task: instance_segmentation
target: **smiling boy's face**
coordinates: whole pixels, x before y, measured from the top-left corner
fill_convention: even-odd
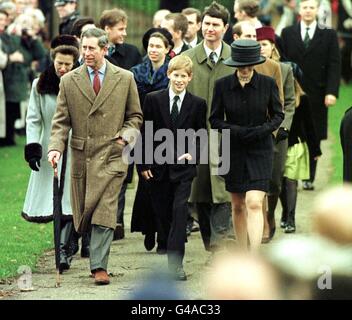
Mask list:
[[[193,76],[188,74],[185,69],[180,69],[178,70],[173,70],[172,72],[168,73],[168,77],[170,81],[171,88],[175,94],[179,94],[183,92],[182,91],[186,89],[188,84],[191,80]]]

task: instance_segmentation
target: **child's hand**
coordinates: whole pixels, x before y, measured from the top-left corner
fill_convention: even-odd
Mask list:
[[[153,176],[151,170],[145,170],[147,171],[142,171],[141,173],[142,177],[146,180],[150,180],[148,179],[153,178]]]
[[[189,160],[187,161],[192,161],[193,158],[192,158],[191,154],[187,153],[182,155],[178,158],[178,161],[180,161],[184,159]]]

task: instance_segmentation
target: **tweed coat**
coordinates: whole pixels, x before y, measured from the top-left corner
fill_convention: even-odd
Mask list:
[[[130,143],[135,139],[136,135],[128,136],[132,129],[139,129],[142,124],[143,118],[138,96],[137,88],[132,73],[121,68],[117,67],[106,61],[107,66],[105,77],[98,95],[94,93],[85,63],[79,68],[61,77],[60,90],[57,101],[57,110],[53,120],[52,132],[49,146],[49,150],[56,150],[62,153],[68,136],[68,132],[72,127],[72,136],[70,144],[72,153],[71,164],[71,200],[75,227],[78,232],[82,233],[88,231],[91,224],[99,225],[105,227],[115,229],[118,195],[127,170],[128,164],[123,161],[122,156],[123,147],[116,142],[117,138],[121,137]]]
[[[289,64],[284,63],[280,63],[284,93],[284,110],[285,116],[283,121],[280,126],[290,130],[291,127],[296,106],[295,94],[294,83],[294,78],[292,68]]]
[[[303,72],[303,78],[302,85],[303,89],[307,94],[310,100],[312,108],[313,118],[319,140],[327,139],[327,131],[328,109],[324,103],[325,95],[330,94],[338,97],[341,68],[340,55],[337,38],[336,31],[332,29],[321,29],[318,24],[313,37],[310,42],[308,48],[305,48],[302,40],[300,23],[283,29],[281,37],[283,42],[284,52],[288,60],[297,63]]]
[[[207,104],[207,119],[209,118],[213,96],[215,81],[230,74],[234,73],[234,68],[224,65],[223,61],[230,57],[231,53],[231,47],[222,41],[222,51],[218,61],[214,67],[208,58],[203,45],[204,40],[195,47],[182,53],[190,57],[193,62],[193,78],[187,88],[189,92],[206,100]],[[211,175],[211,170],[218,168],[219,162],[218,148],[211,145],[209,147],[209,165],[202,164],[197,167],[197,177],[193,178],[192,189],[190,198],[190,202],[216,203],[221,203],[230,202],[230,195],[225,189],[225,182],[222,176],[215,175]],[[210,125],[207,120],[207,128],[210,129]]]

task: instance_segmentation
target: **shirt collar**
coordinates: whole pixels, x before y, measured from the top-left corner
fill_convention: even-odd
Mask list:
[[[316,20],[313,22],[308,26],[305,22],[301,20],[301,31],[305,33],[306,32],[306,28],[309,28],[309,33],[314,32],[317,26],[317,22]]]
[[[104,60],[104,63],[100,69],[98,71],[99,74],[105,75],[107,66],[106,62]],[[89,74],[90,74],[94,73],[94,69],[90,68],[92,67],[87,66],[87,67]]]
[[[209,57],[210,53],[214,51],[216,54],[218,59],[220,58],[222,49],[222,41],[219,47],[215,50],[212,50],[206,46],[205,41],[204,40],[203,44],[207,57]]]
[[[256,71],[254,69],[253,71],[253,75],[249,83],[248,83],[245,85],[249,85],[256,89],[258,86],[258,76]],[[238,79],[237,74],[238,71],[236,69],[233,79],[233,83],[232,87],[233,89],[237,87],[243,88],[242,87]]]
[[[183,47],[185,43],[183,41],[182,44],[180,47],[176,48],[174,48],[172,49],[176,55],[180,54]]]
[[[169,92],[170,103],[171,102],[173,102],[174,98],[176,95],[172,89],[170,85]],[[181,104],[182,104],[184,98],[186,93],[186,90],[183,90],[180,94],[176,94],[179,96]]]
[[[192,48],[193,48],[197,45],[198,39],[197,35],[192,41],[188,43],[187,41],[186,44],[190,46]]]

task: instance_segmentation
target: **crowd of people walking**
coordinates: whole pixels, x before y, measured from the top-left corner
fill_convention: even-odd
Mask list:
[[[205,8],[184,7],[175,12],[163,9],[155,13],[153,23],[140,40],[144,51],[126,42],[128,19],[126,12],[120,8],[107,9],[101,13],[99,21],[79,15],[77,0],[56,0],[55,4],[60,20],[59,35],[53,39],[49,50],[45,50],[44,17],[36,1],[28,1],[24,7],[15,1],[0,1],[0,147],[15,145],[15,120],[21,117],[21,106],[30,96],[26,113],[26,134],[25,159],[32,171],[22,214],[23,218],[30,222],[44,223],[52,220],[52,166],[59,164],[59,172],[66,177],[63,189],[60,252],[60,272],[68,270],[82,235],[82,257],[90,257],[90,270],[97,284],[109,284],[108,259],[112,241],[125,238],[124,208],[127,186],[133,179],[135,164],[137,169],[138,183],[132,213],[131,232],[143,232],[145,249],[149,251],[157,245],[156,253],[167,255],[170,272],[175,280],[188,280],[183,266],[187,237],[199,226],[205,250],[211,253],[209,262],[223,248],[227,238],[235,238],[240,248],[254,252],[275,236],[275,216],[278,200],[282,205],[280,226],[287,233],[295,232],[297,227],[295,217],[298,181],[303,180],[303,190],[313,190],[318,159],[321,155],[321,141],[327,139],[328,109],[335,104],[338,97],[342,62],[345,67],[342,75],[345,82],[350,81],[352,25],[352,1],[340,1],[340,7],[346,12],[341,54],[337,32],[330,26],[327,2],[314,0],[284,1],[282,18],[276,30],[269,25],[261,7],[264,1],[250,0],[236,0],[232,9],[215,1]],[[219,174],[220,159],[229,163],[227,172]],[[167,130],[173,136],[170,141],[164,136],[157,138],[159,130]],[[139,160],[134,149],[140,144],[143,156]],[[177,133],[191,131],[191,135],[184,139]],[[161,161],[157,157],[158,152],[168,154]],[[206,132],[206,141],[197,135]],[[235,23],[229,14],[233,8]],[[147,142],[154,137],[152,148]],[[181,153],[179,145],[187,146]],[[207,161],[200,161],[205,153]],[[64,156],[66,165],[61,165]]]

